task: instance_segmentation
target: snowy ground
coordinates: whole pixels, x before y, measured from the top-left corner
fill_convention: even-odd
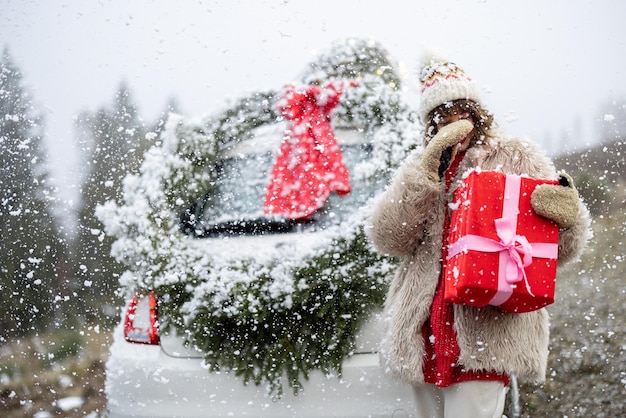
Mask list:
[[[26,417],[43,418],[59,416],[68,417],[87,417],[94,418],[105,409],[104,384],[104,363],[111,340],[111,333],[96,326],[86,326],[80,329],[51,331],[39,336],[12,342],[0,347],[0,416],[10,418]]]
[[[595,236],[582,260],[563,269],[557,280],[556,303],[548,309],[551,315],[551,342],[547,381],[541,386],[522,385],[521,395],[524,417],[611,417],[626,416],[626,306],[624,302],[626,294],[626,277],[624,273],[626,214],[618,213],[612,216],[596,219],[594,226]]]

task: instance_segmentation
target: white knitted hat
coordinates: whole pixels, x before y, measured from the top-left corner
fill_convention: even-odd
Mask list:
[[[420,117],[423,123],[426,123],[428,115],[433,109],[447,102],[462,99],[468,99],[476,102],[482,105],[479,92],[477,87],[469,76],[465,73],[463,69],[442,56],[429,50],[422,58],[419,77],[421,85]]]

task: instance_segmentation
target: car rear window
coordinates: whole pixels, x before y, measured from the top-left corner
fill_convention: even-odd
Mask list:
[[[340,146],[344,163],[349,171],[352,191],[346,195],[331,194],[325,205],[310,217],[302,220],[290,220],[273,215],[269,216],[264,214],[263,203],[270,174],[276,158],[276,151],[264,150],[254,151],[254,147],[246,147],[247,152],[229,156],[219,161],[216,168],[217,176],[215,187],[189,210],[193,221],[193,228],[188,228],[187,232],[198,237],[208,237],[226,235],[281,233],[323,229],[331,225],[338,224],[363,205],[380,187],[371,187],[371,182],[367,182],[355,175],[357,165],[372,158],[372,144],[361,142],[351,142]]]

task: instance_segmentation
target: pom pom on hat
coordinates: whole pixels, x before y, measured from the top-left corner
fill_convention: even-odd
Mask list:
[[[482,105],[478,88],[472,80],[463,69],[446,58],[444,54],[434,49],[427,49],[423,55],[421,60],[419,78],[421,86],[420,117],[423,123],[426,123],[428,115],[433,109],[447,102],[462,99],[468,99],[476,102]]]

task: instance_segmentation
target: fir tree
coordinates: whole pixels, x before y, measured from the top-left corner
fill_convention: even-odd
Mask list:
[[[83,166],[86,173],[81,189],[81,201],[78,214],[79,229],[74,245],[74,253],[77,258],[75,274],[78,278],[76,292],[84,298],[86,312],[91,312],[99,316],[100,307],[116,306],[115,293],[122,266],[110,256],[110,248],[113,240],[105,236],[101,224],[94,215],[95,207],[110,199],[119,200],[122,195],[122,182],[127,173],[134,172],[138,169],[143,153],[157,135],[149,135],[140,118],[130,90],[126,85],[122,84],[116,93],[112,109],[103,107],[95,112],[84,112],[78,117],[77,124],[80,145],[84,155]]]
[[[63,243],[52,215],[51,204],[53,200],[51,188],[48,184],[48,176],[44,167],[45,155],[42,141],[43,121],[22,85],[22,73],[12,60],[6,48],[0,60],[0,167],[0,188],[2,192],[0,204],[0,341],[8,335],[16,336],[31,334],[48,324],[53,308],[53,303],[60,299],[62,283],[56,268],[63,260]]]

